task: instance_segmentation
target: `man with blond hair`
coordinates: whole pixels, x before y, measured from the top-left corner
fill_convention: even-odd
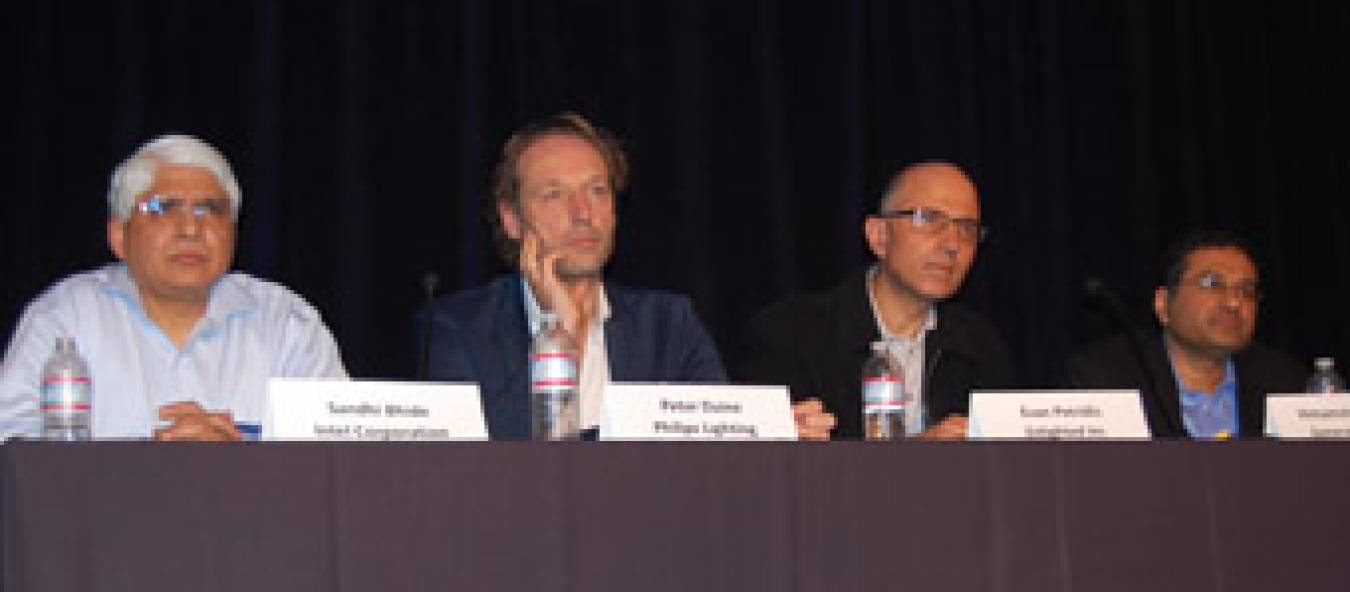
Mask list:
[[[613,250],[617,220],[616,203],[627,181],[626,159],[615,138],[577,114],[566,113],[522,127],[505,143],[486,205],[502,256],[517,272],[438,300],[429,312],[432,316],[428,374],[434,380],[478,382],[480,386],[487,423],[493,439],[517,439],[531,437],[528,362],[531,336],[539,331],[545,311],[556,314],[578,351],[580,429],[591,430],[600,426],[604,384],[613,381],[721,383],[727,379],[717,349],[687,297],[658,291],[631,288],[607,280],[602,272]]]

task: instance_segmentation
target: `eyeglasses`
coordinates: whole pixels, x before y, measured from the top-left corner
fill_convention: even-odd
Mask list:
[[[938,209],[921,207],[912,209],[898,210],[883,210],[873,215],[878,218],[890,219],[908,218],[914,228],[922,232],[935,234],[944,232],[951,226],[955,226],[958,234],[962,239],[973,242],[980,242],[987,238],[988,228],[981,225],[977,218],[953,218],[947,213]]]
[[[196,220],[221,220],[232,214],[233,209],[230,200],[225,197],[214,197],[189,201],[184,198],[152,195],[136,204],[136,210],[153,220],[161,220],[173,217],[184,211],[188,211]]]
[[[1216,296],[1225,296],[1231,293],[1236,295],[1242,299],[1251,302],[1258,302],[1262,296],[1259,286],[1255,281],[1245,281],[1230,285],[1222,275],[1210,273],[1192,279],[1179,282],[1183,285],[1190,285],[1198,288],[1208,294]]]

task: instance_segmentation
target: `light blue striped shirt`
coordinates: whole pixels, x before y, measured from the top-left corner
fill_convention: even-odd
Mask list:
[[[40,434],[38,395],[43,365],[53,351],[57,337],[71,337],[89,366],[93,387],[93,435],[97,438],[147,438],[157,424],[157,408],[176,401],[196,401],[206,410],[231,412],[238,423],[259,424],[264,418],[268,378],[347,378],[336,343],[315,309],[285,287],[240,273],[228,273],[213,287],[206,313],[180,349],[146,316],[135,284],[123,264],[111,264],[96,270],[77,274],[60,281],[29,304],[17,326],[0,369],[0,438]]]

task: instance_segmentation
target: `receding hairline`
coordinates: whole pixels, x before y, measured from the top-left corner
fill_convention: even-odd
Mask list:
[[[881,204],[881,208],[888,208],[914,195],[917,189],[933,183],[952,183],[969,188],[970,192],[975,198],[978,207],[978,189],[969,175],[956,164],[945,161],[926,161],[902,167],[889,181]]]
[[[525,160],[525,156],[545,142],[559,140],[571,140],[583,144],[589,148],[604,166],[606,176],[612,173],[609,170],[610,166],[606,158],[603,147],[594,140],[574,131],[568,130],[557,130],[547,132],[531,139],[523,146],[515,163],[517,175],[521,164]]]

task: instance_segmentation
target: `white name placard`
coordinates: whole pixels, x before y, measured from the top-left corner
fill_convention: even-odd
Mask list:
[[[427,441],[461,439],[484,440],[488,437],[477,384],[419,383],[371,381],[272,379],[269,383],[267,413],[263,428],[263,438],[341,441]]]
[[[1350,439],[1350,396],[1342,395],[1335,396],[1296,394],[1270,394],[1267,399],[1265,433],[1273,437],[1290,438]]]
[[[1084,439],[1150,438],[1150,434],[1138,393],[1134,390],[1063,390],[1059,391],[1025,391],[973,392],[971,396],[969,434],[971,438],[1055,440]]]
[[[603,419],[599,436],[602,440],[705,440],[760,439],[794,440],[798,437],[787,390],[785,386],[751,386],[628,383],[613,383],[605,386]]]

